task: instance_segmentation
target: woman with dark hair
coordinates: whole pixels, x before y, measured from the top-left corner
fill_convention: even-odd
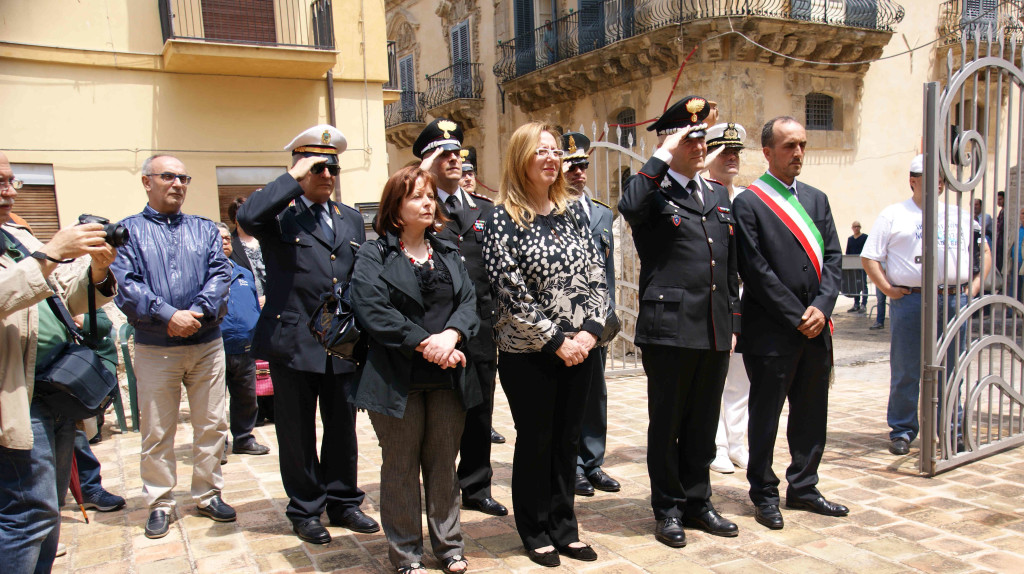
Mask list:
[[[351,287],[351,298],[359,324],[369,335],[368,355],[355,394],[355,407],[368,410],[382,450],[380,518],[389,544],[389,559],[399,574],[424,574],[419,476],[422,469],[428,524],[433,551],[446,573],[461,573],[467,570],[459,513],[460,493],[455,464],[467,409],[482,402],[479,386],[466,384],[463,368],[467,361],[459,345],[478,331],[475,290],[456,247],[433,234],[446,220],[438,207],[432,175],[416,167],[407,167],[394,174],[385,185],[374,228],[381,238],[365,243],[357,255]]]
[[[517,529],[532,561],[545,566],[560,565],[559,553],[578,560],[593,561],[598,557],[592,548],[580,541],[574,510],[574,490],[577,450],[585,402],[595,369],[602,368],[598,353],[590,354],[603,330],[607,304],[606,276],[590,234],[587,216],[568,194],[561,166],[561,152],[554,127],[533,121],[518,128],[511,137],[504,160],[497,206],[486,228],[483,252],[499,308],[495,331],[499,352],[498,370],[517,429],[512,481],[512,496]]]

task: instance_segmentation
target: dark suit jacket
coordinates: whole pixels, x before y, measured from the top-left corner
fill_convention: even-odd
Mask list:
[[[389,233],[384,237],[367,243],[359,250],[353,276],[351,298],[357,318],[370,337],[367,357],[353,401],[357,408],[366,409],[399,418],[403,417],[412,380],[413,357],[419,343],[431,335],[423,326],[426,312],[419,283],[412,265],[401,252],[398,237]],[[479,327],[474,286],[454,245],[435,236],[429,236],[435,259],[442,261],[452,275],[453,309],[444,327],[457,329],[468,342]],[[460,366],[454,373],[456,389],[466,409],[480,404],[482,397],[479,385],[468,383]],[[383,259],[378,244],[384,247]]]
[[[365,240],[364,224],[360,214],[353,208],[330,201],[328,208],[332,218],[335,241],[330,245],[317,225],[313,214],[301,199],[302,189],[292,176],[286,173],[249,197],[238,212],[237,221],[260,242],[267,273],[266,301],[256,328],[252,352],[256,358],[281,362],[291,369],[325,374],[328,357],[326,351],[313,337],[307,325],[310,315],[319,304],[321,295],[330,291],[337,283],[350,281],[355,253]],[[333,357],[333,373],[355,372],[355,364]]]
[[[589,208],[590,218],[589,228],[599,255],[600,262],[606,273],[606,282],[608,293],[609,314],[615,309],[615,289],[614,252],[614,240],[612,230],[614,215],[611,209],[603,204],[594,201],[587,195],[581,200],[586,202]]]
[[[461,254],[467,270],[476,290],[476,304],[480,319],[479,333],[468,341],[466,349],[470,359],[478,361],[496,361],[497,352],[493,332],[493,326],[496,319],[496,307],[491,292],[489,279],[481,252],[484,233],[484,222],[489,221],[494,205],[490,200],[480,195],[462,193],[459,199],[464,203],[457,217],[449,216],[452,220],[436,235],[455,245]],[[462,200],[468,195],[473,204]]]
[[[669,165],[653,156],[636,175],[628,181],[619,203],[619,211],[630,225],[641,264],[639,291],[639,312],[634,340],[638,344],[654,344],[701,350],[705,349],[726,351],[732,348],[732,334],[740,328],[736,247],[733,234],[733,222],[728,191],[721,184],[705,182],[703,206],[672,178],[667,176]]]
[[[840,290],[842,254],[827,196],[819,190],[797,180],[797,198],[816,226],[825,243],[824,263],[820,282],[810,259],[790,230],[752,191],[744,191],[734,198],[734,213],[737,223],[740,272],[744,281],[743,308],[743,331],[738,344],[738,351],[757,355],[776,356],[795,353],[807,339],[796,329],[807,306],[815,306],[830,318]],[[831,349],[832,339],[828,325],[815,340]]]

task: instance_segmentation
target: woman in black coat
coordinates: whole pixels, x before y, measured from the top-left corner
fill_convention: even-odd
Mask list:
[[[365,243],[357,255],[351,287],[352,302],[361,327],[370,335],[368,353],[355,396],[355,406],[368,411],[382,449],[381,486],[381,521],[389,543],[389,558],[400,574],[426,574],[421,562],[423,552],[419,475],[422,467],[428,522],[433,551],[446,573],[466,572],[459,515],[459,489],[455,466],[466,410],[482,401],[478,386],[466,384],[463,369],[467,361],[459,346],[477,332],[479,324],[474,287],[455,246],[434,236],[433,231],[444,223],[430,173],[410,166],[394,174],[385,185],[375,227],[381,239]]]

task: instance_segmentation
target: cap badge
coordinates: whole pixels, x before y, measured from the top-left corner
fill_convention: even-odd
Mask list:
[[[574,138],[575,137],[571,135],[569,136],[568,137],[568,152],[571,154],[575,153],[577,150],[576,144]]]
[[[686,103],[685,108],[691,115],[691,122],[698,122],[698,116],[697,114],[703,110],[707,103],[703,98],[694,98]]]
[[[464,162],[468,157],[469,153],[469,149],[464,149],[460,150],[460,156]]]
[[[437,127],[443,131],[443,135],[446,139],[451,137],[450,132],[455,130],[458,127],[455,123],[449,120],[443,120],[438,122]]]
[[[324,144],[329,144],[331,141],[331,136],[329,131],[325,130],[321,136],[321,142]]]
[[[730,139],[738,139],[738,131],[735,129],[734,124],[730,123],[724,133],[724,137]]]

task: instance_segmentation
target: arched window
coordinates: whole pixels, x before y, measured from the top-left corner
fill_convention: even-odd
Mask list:
[[[620,139],[618,143],[624,147],[632,147],[636,145],[636,127],[622,127]],[[617,114],[615,124],[624,125],[632,124],[636,122],[636,117],[635,110],[631,108],[626,108]]]
[[[806,124],[806,130],[834,130],[834,99],[826,94],[816,93],[811,93],[806,96],[805,110]]]

